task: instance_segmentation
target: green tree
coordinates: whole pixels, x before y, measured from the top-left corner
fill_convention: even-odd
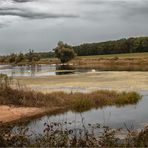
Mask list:
[[[23,53],[21,53],[18,55],[17,56],[15,60],[15,63],[19,63],[23,61],[24,59],[25,58]]]
[[[61,42],[58,42],[58,45],[56,49],[55,48],[55,53],[56,57],[60,59],[61,63],[66,63],[74,58],[76,54],[75,53],[73,49],[73,47],[72,49],[69,45],[62,43],[64,42],[59,41]]]
[[[29,62],[32,62],[33,60],[34,50],[29,49],[29,51],[26,55],[27,58]]]
[[[17,55],[13,53],[8,57],[8,62],[10,63],[14,63],[16,59]]]

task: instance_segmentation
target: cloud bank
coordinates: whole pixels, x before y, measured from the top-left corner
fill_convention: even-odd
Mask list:
[[[80,42],[95,41],[99,41],[117,38],[123,37],[136,36],[144,36],[148,35],[147,27],[148,19],[148,0],[0,0],[0,52],[4,49],[7,50],[11,48],[19,50],[19,49],[32,48],[40,50],[46,50],[54,46],[58,40],[63,40],[69,42],[73,44],[79,44]],[[40,41],[41,34],[44,41]],[[15,38],[11,37],[15,34]]]

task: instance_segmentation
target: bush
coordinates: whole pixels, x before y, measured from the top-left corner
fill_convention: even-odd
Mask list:
[[[68,48],[63,42],[59,42],[58,45],[58,46],[55,50],[56,57],[60,59],[61,63],[66,63],[74,58],[76,54],[75,54],[74,50],[69,46]]]
[[[132,92],[126,93],[125,92],[121,94],[120,93],[117,100],[116,101],[117,104],[121,105],[126,104],[137,103],[141,97],[140,95],[135,92]]]

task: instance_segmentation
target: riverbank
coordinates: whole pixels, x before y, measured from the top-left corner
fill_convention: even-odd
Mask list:
[[[23,118],[27,118],[42,114],[47,110],[44,108],[28,107],[22,107],[12,106],[4,105],[0,105],[0,124],[4,124],[12,122],[14,122]]]
[[[0,110],[1,108],[0,116],[0,120],[1,124],[14,121],[19,119],[31,117],[45,113],[49,113],[53,112],[62,108],[65,110],[70,110],[76,112],[83,112],[89,110],[93,108],[97,108],[101,107],[117,105],[115,106],[121,106],[129,104],[134,104],[138,103],[141,98],[141,96],[135,92],[124,92],[106,91],[108,90],[101,91],[101,90],[89,93],[73,93],[55,92],[44,94],[40,92],[28,91],[20,89],[12,89],[8,87],[2,87],[0,91]]]
[[[66,111],[63,107],[49,107],[51,108],[43,107],[22,107],[13,105],[9,106],[11,105],[0,105],[0,126],[3,125],[13,124],[26,121],[30,121],[32,119],[40,117],[47,114],[49,115],[52,114],[50,115],[56,114],[61,112]]]
[[[148,71],[148,52],[144,53],[138,53],[120,54],[101,55],[91,56],[78,56],[74,59],[67,64],[73,65],[76,68],[94,68],[103,70],[118,71]],[[60,64],[60,61],[56,58],[44,58],[46,59],[41,59],[38,61],[31,61],[33,62],[23,61],[16,64],[14,63],[0,63],[3,64],[9,64],[15,66],[31,65],[44,64]]]

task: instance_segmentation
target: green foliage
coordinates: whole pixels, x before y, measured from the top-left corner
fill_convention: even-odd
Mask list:
[[[134,103],[138,102],[141,97],[140,95],[134,92],[125,93],[125,92],[121,94],[120,93],[116,102],[116,103],[120,105]]]
[[[29,52],[25,54],[21,53],[17,54],[13,54],[15,53],[5,56],[0,56],[0,62],[3,63],[18,64],[25,62],[30,64],[31,63],[37,61],[41,60],[40,59],[40,54],[38,53],[34,53],[34,51],[33,50],[29,50]]]
[[[15,63],[19,63],[22,62],[25,58],[24,54],[21,53],[16,57],[15,62]]]
[[[13,54],[10,55],[8,59],[9,64],[10,63],[14,63],[16,59],[17,55],[13,53]]]
[[[138,38],[121,39],[120,40],[114,41],[109,41],[105,42],[95,43],[85,44],[87,43],[77,46],[75,46],[73,47],[78,56],[84,56],[93,55],[97,55],[114,54],[127,53],[144,52],[148,52],[148,37],[140,37]]]
[[[39,55],[35,54],[33,50],[30,49],[28,53],[26,55],[26,59],[27,59],[29,63],[31,63],[35,61],[39,61],[40,59]]]
[[[85,98],[80,98],[82,99],[77,99],[73,101],[72,106],[75,111],[80,112],[85,112],[83,111],[88,110],[93,106],[93,102],[89,99]]]
[[[69,46],[68,45],[63,43],[64,42],[60,42],[59,41],[58,46],[55,50],[56,57],[59,58],[62,63],[66,63],[71,60],[75,57],[75,53],[73,49]]]

